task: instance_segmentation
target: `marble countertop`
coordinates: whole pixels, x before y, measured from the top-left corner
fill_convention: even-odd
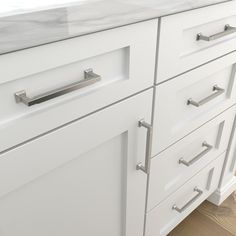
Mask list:
[[[40,45],[70,38],[100,31],[138,22],[198,8],[227,1],[228,0],[40,0],[0,0],[0,54],[3,54]]]

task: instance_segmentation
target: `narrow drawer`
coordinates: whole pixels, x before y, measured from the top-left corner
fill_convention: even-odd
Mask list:
[[[155,56],[157,29],[157,20],[153,20],[145,22],[80,37],[21,51],[0,56],[0,101],[1,106],[0,119],[1,139],[0,151],[7,149],[24,141],[60,126],[66,123],[102,108],[152,86],[154,81]]]
[[[157,83],[161,82],[207,62],[232,51],[236,50],[236,31],[234,27],[236,27],[236,1],[229,1],[229,2],[203,8],[161,18],[160,38],[158,64]],[[199,34],[203,35],[199,38],[197,35]],[[228,25],[232,28],[227,28],[226,25]]]
[[[157,156],[152,159],[149,183],[148,206],[149,211],[175,191],[207,165],[215,159],[227,149],[236,112],[236,107],[228,110],[215,118],[181,140]]]
[[[225,154],[223,154],[196,175],[183,186],[163,202],[147,214],[146,231],[146,236],[162,236],[166,235],[176,226],[189,214],[196,208],[214,192],[217,188],[220,177],[223,164],[225,158]]]
[[[236,68],[236,53],[233,53],[189,72],[156,87],[155,117],[154,120],[154,133],[153,156],[157,154],[165,149],[188,134],[236,103],[236,98],[235,76]]]

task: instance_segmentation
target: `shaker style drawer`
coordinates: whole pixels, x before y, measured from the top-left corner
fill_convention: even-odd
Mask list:
[[[236,50],[236,1],[231,1],[229,2],[182,13],[161,18],[160,38],[158,64],[157,83],[158,83],[182,73],[205,63],[230,52]]]
[[[199,205],[209,196],[216,190],[218,185],[225,156],[225,154],[223,154],[196,175],[167,199],[151,211],[147,213],[146,232],[146,236],[165,236]]]
[[[236,113],[236,107],[235,107],[228,110],[215,118],[181,140],[157,156],[152,159],[149,183],[148,206],[148,212],[184,184],[189,179],[196,174],[208,164],[218,157],[221,154],[227,150],[228,144]]]
[[[154,125],[153,150],[153,156],[154,156],[202,125],[236,103],[236,89],[235,85],[236,59],[236,53],[233,53],[219,59],[189,72],[156,87],[156,95]]]
[[[18,144],[71,121],[100,109],[152,86],[154,81],[155,56],[157,29],[157,20],[144,22],[67,40],[21,51],[0,56],[0,100],[1,105],[0,120],[1,138],[0,151],[7,149],[12,146]]]

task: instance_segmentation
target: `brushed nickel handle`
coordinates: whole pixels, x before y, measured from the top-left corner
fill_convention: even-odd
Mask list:
[[[183,212],[193,204],[196,200],[200,198],[203,193],[204,192],[196,187],[194,188],[194,192],[197,192],[197,195],[195,196],[189,201],[181,208],[177,207],[177,205],[175,205],[171,208],[174,210],[178,212],[178,213],[182,213]]]
[[[224,37],[232,34],[236,32],[236,27],[233,27],[228,24],[226,25],[225,26],[224,31],[210,36],[206,36],[201,33],[197,34],[197,41],[203,40],[204,41],[213,41]]]
[[[55,90],[48,92],[42,94],[34,97],[33,98],[27,97],[26,92],[25,90],[17,92],[14,94],[16,102],[17,103],[22,103],[26,105],[27,106],[31,106],[45,102],[52,99],[66,94],[79,89],[89,86],[101,80],[101,76],[94,73],[92,69],[88,69],[84,71],[84,80],[71,84]]]
[[[187,161],[182,158],[179,160],[179,164],[182,164],[188,167],[194,164],[200,159],[208,153],[213,149],[213,146],[208,144],[208,143],[204,141],[202,144],[202,147],[206,147],[207,148],[193,158],[192,160],[188,161]]]
[[[137,170],[140,170],[147,174],[151,173],[150,172],[150,165],[151,157],[152,143],[152,139],[153,129],[152,125],[149,124],[143,120],[142,120],[140,121],[139,122],[139,127],[143,127],[147,129],[146,147],[145,162],[145,166],[142,165],[142,163],[139,163],[136,167]]]
[[[213,87],[213,91],[217,91],[216,92],[205,98],[200,101],[197,101],[199,102],[193,100],[192,98],[188,99],[187,104],[188,105],[192,105],[198,107],[199,107],[209,102],[217,97],[221,95],[225,92],[225,89],[221,88],[216,85],[214,86]]]

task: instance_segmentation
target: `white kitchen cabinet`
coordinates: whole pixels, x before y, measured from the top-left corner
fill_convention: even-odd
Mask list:
[[[143,236],[143,231],[147,174],[137,168],[137,164],[145,162],[145,153],[150,136],[148,134],[151,128],[139,127],[139,121],[144,119],[146,122],[150,122],[153,90],[149,90],[70,124],[12,150],[2,154],[0,160],[0,233],[5,236],[63,236],[67,235],[74,236],[82,235],[87,236]]]
[[[0,236],[165,236],[206,199],[218,205],[236,189],[236,179],[234,175],[236,167],[236,89],[235,85],[236,65],[236,1],[231,1],[120,27],[5,54],[0,57]]]

